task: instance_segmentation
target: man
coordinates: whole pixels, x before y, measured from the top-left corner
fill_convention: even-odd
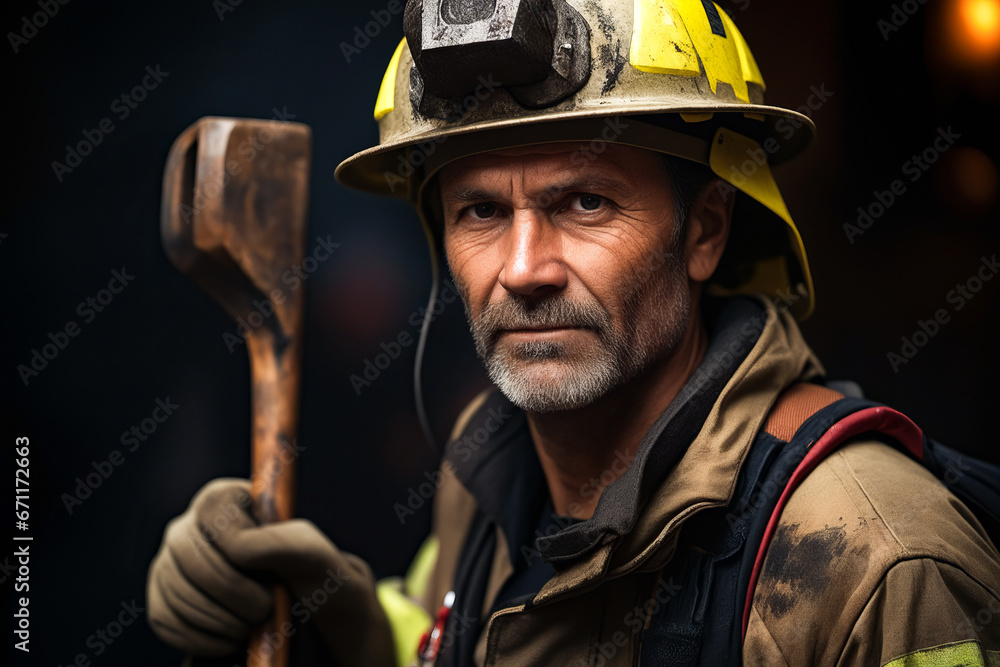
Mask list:
[[[432,243],[438,238],[465,305],[477,350],[499,390],[479,397],[460,417],[445,452],[431,535],[404,587],[375,586],[366,564],[338,549],[308,521],[256,526],[247,511],[249,483],[226,479],[210,483],[169,527],[149,576],[150,622],[165,641],[197,655],[234,653],[271,608],[267,582],[278,581],[291,591],[295,623],[314,622],[341,665],[426,665],[683,665],[708,664],[995,665],[1000,661],[1000,556],[978,522],[927,470],[884,441],[910,441],[905,420],[865,429],[820,461],[783,501],[777,498],[790,480],[777,465],[796,447],[828,442],[831,421],[816,418],[852,401],[822,385],[823,368],[803,341],[794,320],[812,310],[812,288],[804,251],[767,166],[801,151],[812,129],[807,117],[762,105],[763,80],[743,39],[727,16],[709,2],[533,2],[459,3],[426,0],[407,4],[404,41],[393,55],[376,104],[382,142],[341,164],[337,178],[350,186],[408,198],[420,212]]]

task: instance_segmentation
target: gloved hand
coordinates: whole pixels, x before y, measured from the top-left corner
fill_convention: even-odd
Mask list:
[[[293,627],[312,619],[340,665],[394,666],[392,634],[386,617],[377,601],[372,571],[361,558],[339,551],[312,522],[299,519],[259,526],[250,514],[250,482],[237,479],[218,479],[207,484],[195,496],[187,510],[168,524],[161,546],[150,567],[146,586],[150,625],[162,640],[192,655],[215,656],[234,653],[244,646],[253,628],[270,615],[274,601],[267,582],[277,580],[287,587],[291,595]]]

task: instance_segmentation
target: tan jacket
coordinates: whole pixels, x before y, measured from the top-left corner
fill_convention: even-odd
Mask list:
[[[794,493],[783,513],[756,589],[742,657],[744,665],[1000,665],[1000,557],[973,516],[929,472],[894,449],[877,442],[861,441],[846,445],[823,461]],[[718,397],[697,436],[639,513],[631,532],[602,544],[553,576],[529,604],[494,612],[477,642],[476,665],[638,665],[645,605],[686,582],[662,580],[661,572],[674,556],[680,527],[702,510],[729,504],[740,466],[781,391],[796,382],[821,377],[823,370],[789,315],[777,313],[769,304],[759,323],[760,336]],[[434,507],[433,532],[440,542],[438,558],[423,600],[432,615],[453,585],[456,566],[477,502],[446,464]],[[487,612],[512,567],[504,539],[500,532],[484,607]],[[475,411],[475,403],[463,414],[465,419]]]

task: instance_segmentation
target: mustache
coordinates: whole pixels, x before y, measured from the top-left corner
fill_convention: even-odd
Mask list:
[[[501,301],[488,303],[484,308],[474,327],[478,336],[487,348],[491,348],[502,331],[511,329],[576,327],[590,329],[601,335],[611,326],[611,319],[607,311],[595,301],[589,303],[572,301],[562,296],[556,296],[532,299],[517,295],[510,295]]]

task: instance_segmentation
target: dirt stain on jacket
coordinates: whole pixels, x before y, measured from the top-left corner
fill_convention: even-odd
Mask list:
[[[820,597],[830,585],[837,560],[844,554],[847,547],[846,526],[828,526],[822,529],[802,534],[798,524],[779,526],[769,547],[765,571],[767,576],[775,581],[774,587],[767,594],[763,604],[769,613],[779,618],[790,612],[798,600],[804,598],[814,600]]]

